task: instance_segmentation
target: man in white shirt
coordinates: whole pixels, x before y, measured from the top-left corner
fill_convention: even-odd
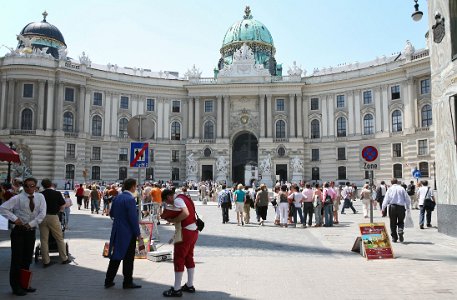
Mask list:
[[[388,207],[389,211],[390,224],[391,234],[393,242],[397,242],[398,238],[402,243],[404,240],[404,222],[406,210],[410,210],[411,201],[405,189],[399,184],[397,179],[393,178],[391,181],[392,186],[386,192],[382,206],[383,211]],[[397,232],[397,226],[398,228],[398,235]]]
[[[343,207],[341,211],[341,214],[345,214],[344,210],[346,209],[344,208],[351,208],[351,209],[355,215],[357,212],[352,203],[352,196],[354,192],[354,191],[350,183],[351,182],[346,182],[346,184],[341,193],[342,199],[344,199],[344,202]]]
[[[428,182],[427,180],[423,180],[422,182],[421,180],[422,185],[417,191],[417,196],[420,209],[420,211],[419,224],[421,229],[424,229],[424,215],[426,212],[427,227],[432,227],[431,222],[432,211],[435,209],[430,206],[431,205],[435,202],[435,198],[433,194],[433,190],[428,186]]]

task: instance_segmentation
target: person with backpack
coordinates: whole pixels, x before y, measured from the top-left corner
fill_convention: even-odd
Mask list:
[[[254,200],[253,200],[251,192],[249,191],[249,187],[247,186],[245,186],[245,194],[246,192],[244,207],[243,206],[244,214],[244,220],[245,224],[249,224],[250,220],[250,211],[251,207],[254,207]]]
[[[387,215],[387,211],[382,209],[382,204],[384,200],[385,195],[387,191],[387,188],[385,184],[385,181],[381,181],[381,182],[380,186],[376,189],[376,200],[379,204],[380,209],[382,214],[382,217],[386,217]]]
[[[416,187],[414,183],[414,181],[410,181],[410,183],[407,187],[407,192],[411,199],[411,208],[414,209],[419,209],[418,198],[417,200],[416,191]]]
[[[258,209],[261,220],[259,221],[259,225],[263,226],[264,225],[264,221],[266,221],[269,201],[268,192],[266,185],[262,183],[260,186],[260,190],[257,194],[256,197],[255,204]]]
[[[332,227],[333,225],[333,202],[336,201],[336,192],[331,188],[329,183],[327,181],[324,185],[323,196],[324,218],[324,227]]]
[[[420,212],[419,221],[420,229],[424,229],[424,215],[426,214],[427,227],[432,227],[431,221],[432,213],[434,209],[435,205],[435,198],[432,189],[428,185],[428,181],[423,179],[422,185],[417,191],[419,207],[420,207]]]
[[[344,211],[347,208],[351,208],[351,209],[355,215],[357,213],[356,209],[353,206],[352,201],[354,193],[353,189],[350,183],[351,182],[346,182],[346,186],[343,189],[341,193],[341,195],[344,200],[343,209],[342,207],[341,214],[345,214]]]
[[[231,209],[231,201],[232,203],[231,197],[231,193],[229,189],[228,191],[226,184],[222,184],[222,189],[218,194],[218,207],[221,207],[222,211],[222,223],[224,224],[229,222],[229,209]]]

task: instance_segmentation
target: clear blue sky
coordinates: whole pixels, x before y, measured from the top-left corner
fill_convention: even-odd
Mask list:
[[[123,66],[148,68],[157,71],[163,70],[178,71],[182,75],[194,64],[203,72],[203,76],[210,76],[220,56],[219,52],[225,33],[233,23],[243,18],[245,5],[250,5],[253,17],[266,25],[273,37],[276,50],[276,61],[283,64],[285,71],[295,61],[310,73],[316,67],[320,68],[357,61],[362,62],[401,51],[409,38],[417,50],[425,47],[425,34],[428,29],[427,18],[427,1],[419,0],[420,8],[425,14],[420,22],[413,22],[410,16],[413,11],[414,0],[284,0],[278,1],[256,0],[189,0],[185,1],[171,0],[131,0],[127,1],[107,0],[92,1],[86,0],[70,1],[40,0],[8,1],[0,0],[1,10],[0,43],[12,47],[17,45],[16,36],[27,23],[41,20],[44,9],[48,11],[47,21],[60,29],[65,39],[70,57],[77,58],[84,50],[92,61],[99,64],[113,63]],[[1,46],[0,57],[9,50]]]

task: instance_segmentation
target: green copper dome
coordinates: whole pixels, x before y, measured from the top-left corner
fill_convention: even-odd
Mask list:
[[[247,5],[243,19],[235,23],[229,28],[224,37],[222,46],[220,50],[221,56],[218,66],[219,70],[223,68],[224,65],[231,64],[233,60],[233,53],[237,50],[245,43],[249,46],[254,53],[256,64],[262,64],[267,70],[268,68],[273,76],[276,72],[276,62],[274,58],[275,53],[275,49],[272,36],[266,26],[252,17],[250,7]]]

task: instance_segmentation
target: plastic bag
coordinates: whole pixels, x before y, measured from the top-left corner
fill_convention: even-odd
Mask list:
[[[407,210],[405,218],[404,223],[405,228],[414,228],[414,225],[410,210]]]

